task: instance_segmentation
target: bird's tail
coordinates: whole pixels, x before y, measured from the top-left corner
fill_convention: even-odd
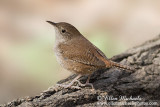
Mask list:
[[[122,65],[118,63],[114,62],[110,60],[108,61],[106,61],[106,67],[109,68],[114,67],[125,70],[129,70],[134,71],[135,69],[126,65]]]

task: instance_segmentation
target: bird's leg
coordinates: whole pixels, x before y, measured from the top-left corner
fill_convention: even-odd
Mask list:
[[[89,85],[93,88],[91,89],[94,89],[93,85],[94,84],[90,83],[89,82],[91,75],[89,75],[87,80],[85,84],[85,85]]]
[[[71,87],[72,88],[79,88],[77,89],[81,88],[77,86],[71,86],[76,82],[81,83],[76,79],[78,79],[83,75],[80,74],[72,80],[71,83],[70,83],[67,85],[59,84],[55,84],[61,87],[67,88]]]
[[[89,75],[85,84],[82,84],[80,81],[76,80],[80,86],[84,86],[88,85],[92,87],[93,90],[94,88],[92,83],[89,83],[89,82],[91,75]]]

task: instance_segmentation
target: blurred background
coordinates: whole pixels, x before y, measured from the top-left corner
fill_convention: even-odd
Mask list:
[[[142,43],[147,40],[152,38],[160,33],[160,0],[0,0],[0,104],[5,103],[14,99],[25,96],[30,96],[38,94],[49,87],[54,85],[57,81],[68,77],[71,73],[62,69],[55,59],[54,53],[52,49],[54,44],[55,35],[54,28],[45,21],[48,20],[56,22],[60,22],[64,21],[72,24],[87,38],[104,52],[106,56],[110,58],[115,55],[123,52],[129,48],[133,47]]]

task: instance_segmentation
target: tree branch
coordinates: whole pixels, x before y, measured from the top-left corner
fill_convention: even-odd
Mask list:
[[[134,97],[140,96],[142,99],[137,101],[142,101],[146,102],[153,101],[157,102],[157,104],[160,104],[160,36],[157,37],[148,41],[141,45],[133,48],[123,53],[113,57],[111,59],[122,64],[126,64],[132,67],[132,66],[137,68],[138,69],[134,72],[129,72],[120,70],[115,68],[109,69],[102,71],[98,71],[94,73],[91,77],[90,82],[94,84],[95,90],[91,90],[90,87],[85,87],[81,89],[64,89],[60,87],[56,86],[54,86],[43,92],[39,95],[32,97],[17,99],[7,104],[3,105],[4,106],[8,107],[9,106],[24,106],[28,107],[41,106],[87,106],[85,107],[92,106],[98,106],[102,97],[103,98],[106,96],[112,96],[115,98],[119,98],[119,96]],[[61,83],[66,84],[68,83],[77,75],[73,75],[65,79],[58,82]],[[83,76],[80,80],[82,82],[86,81],[87,77]],[[118,99],[115,101],[124,102],[124,100],[123,100]],[[129,102],[129,100],[125,100],[125,102]],[[110,102],[109,98],[107,101]]]

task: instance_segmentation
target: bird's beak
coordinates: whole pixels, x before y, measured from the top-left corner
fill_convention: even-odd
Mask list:
[[[57,24],[51,21],[45,21],[52,25],[56,27],[57,25]]]

